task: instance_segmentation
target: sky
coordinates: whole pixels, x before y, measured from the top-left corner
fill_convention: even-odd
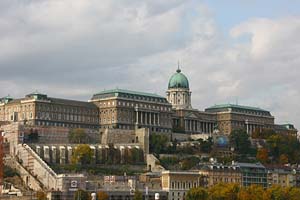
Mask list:
[[[270,110],[275,117],[276,123],[294,123],[299,130],[300,124],[300,36],[300,0],[266,0],[262,1],[254,0],[123,0],[0,0],[0,96],[10,95],[15,98],[23,97],[27,94],[36,91],[47,94],[48,96],[88,101],[93,94],[106,89],[120,88],[155,93],[165,96],[169,78],[176,71],[178,60],[183,73],[188,77],[192,94],[192,107],[201,110],[213,105],[223,103],[237,103],[241,105],[255,106]]]

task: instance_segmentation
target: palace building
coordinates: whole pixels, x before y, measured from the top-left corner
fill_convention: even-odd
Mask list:
[[[211,135],[217,127],[222,134],[228,134],[235,129],[245,129],[250,134],[257,129],[277,129],[281,132],[289,131],[298,132],[293,126],[279,125],[274,125],[274,118],[269,111],[259,108],[232,104],[216,105],[206,108],[204,112],[194,109],[191,103],[192,94],[188,79],[178,68],[169,80],[166,97],[151,93],[119,89],[105,90],[101,92],[94,94],[89,101],[79,101],[55,98],[36,92],[27,95],[23,98],[14,99],[9,96],[0,99],[0,124],[11,122],[21,122],[32,125],[39,126],[51,126],[72,128],[105,129],[120,129],[133,130],[139,128],[149,128],[150,132],[168,133],[199,134]]]

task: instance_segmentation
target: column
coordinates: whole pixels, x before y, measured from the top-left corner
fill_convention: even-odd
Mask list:
[[[67,150],[68,158],[67,156],[68,163],[71,163],[72,153],[72,148],[73,147],[69,146],[68,145]]]
[[[52,153],[52,158],[51,162],[54,163],[56,163],[56,147],[54,146],[51,147]]]
[[[208,128],[207,132],[210,133],[210,123],[208,121],[207,126],[207,130]]]
[[[201,124],[204,124],[200,121],[199,123],[200,127],[200,131],[202,134],[203,130],[203,125]]]
[[[148,114],[149,113],[145,112],[145,124],[148,124]]]
[[[136,123],[137,125],[139,121],[138,112],[139,111],[136,111]]]
[[[157,113],[158,125],[160,125],[160,115],[158,114]]]
[[[60,152],[60,157],[59,161],[60,159],[60,164],[65,164],[66,162],[66,154],[65,147],[64,146],[60,146],[59,148]]]
[[[144,119],[143,114],[143,112],[141,110],[140,114],[141,112],[141,124],[144,124],[143,119],[144,121],[143,117]]]
[[[158,124],[156,122],[156,116],[157,114],[155,112],[153,116],[154,120],[153,118],[154,122],[154,125]]]
[[[48,146],[44,146],[43,149],[44,147],[44,156],[45,162],[46,160],[49,164],[50,162],[50,151]]]

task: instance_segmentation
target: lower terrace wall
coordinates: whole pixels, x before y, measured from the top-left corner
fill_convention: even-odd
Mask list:
[[[31,147],[25,144],[19,144],[17,153],[16,157],[23,167],[17,168],[21,175],[22,176],[28,173],[40,182],[40,187],[46,190],[55,190],[64,191],[68,188],[69,189],[72,183],[76,182],[76,186],[72,187],[75,189],[80,188],[85,188],[86,177],[81,174],[56,174],[31,148]],[[37,190],[38,188],[37,186],[29,185],[32,189]],[[24,183],[28,183],[31,179],[26,178]]]
[[[102,145],[104,144],[94,145],[90,144],[90,147],[93,151],[93,163],[98,164],[140,164],[144,163],[144,152],[139,144],[132,143],[130,144]],[[70,164],[72,156],[77,145],[75,144],[64,145],[58,144],[47,144],[49,145],[41,144],[30,144],[31,147],[37,154],[41,158],[47,163],[51,165],[62,164]]]

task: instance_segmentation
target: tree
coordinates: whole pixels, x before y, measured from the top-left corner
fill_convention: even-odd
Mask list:
[[[277,134],[276,133],[273,129],[255,129],[253,133],[251,135],[252,138],[257,139],[266,139],[273,135]]]
[[[37,200],[47,200],[47,196],[45,192],[41,191],[37,191],[36,194],[36,196]]]
[[[154,153],[159,154],[165,151],[167,145],[168,139],[169,138],[165,135],[157,134],[154,133],[150,135],[149,141],[150,145],[149,143],[149,149],[151,153]]]
[[[289,160],[288,161],[288,156],[285,154],[281,154],[279,158],[279,159],[280,164],[287,164]]]
[[[267,189],[264,193],[263,199],[266,200],[284,200],[288,199],[288,194],[287,194],[285,189],[284,188],[277,185],[275,187],[273,184],[273,186]]]
[[[27,138],[29,140],[26,142],[37,143],[39,139],[39,135],[37,130],[35,129],[36,130],[30,129],[30,131]]]
[[[238,198],[238,193],[240,188],[239,187],[237,184],[230,184],[220,183],[213,186],[208,190],[209,196],[209,200],[237,200]]]
[[[290,200],[298,200],[300,196],[300,189],[295,187],[291,188],[288,188],[286,194],[287,192],[288,198]]]
[[[142,193],[138,190],[136,190],[134,194],[134,196],[133,200],[142,200],[143,198],[143,197]]]
[[[193,156],[193,157],[184,158],[180,163],[181,167],[181,170],[188,170],[195,166],[199,163],[200,159],[197,157]]]
[[[207,200],[208,198],[208,193],[206,189],[202,187],[196,187],[198,188],[193,188],[188,191],[186,195],[186,200]]]
[[[249,139],[249,137],[245,130],[241,129],[237,130],[233,130],[230,135],[230,141],[231,143],[234,147],[237,152],[241,154],[246,154],[250,152],[251,143]]]
[[[260,148],[262,149],[258,149],[256,157],[259,161],[263,163],[267,163],[268,161],[268,150],[265,148]]]
[[[97,200],[108,200],[109,198],[108,194],[106,192],[102,191],[101,191],[97,193]]]
[[[201,139],[199,140],[200,144],[200,148],[201,152],[206,153],[210,153],[212,151],[213,141],[212,137],[210,137],[206,140]]]
[[[78,128],[74,129],[73,129],[69,132],[68,136],[69,140],[69,142],[74,143],[80,144],[87,143],[89,139],[87,134],[84,129]]]
[[[238,200],[263,200],[264,190],[261,186],[257,185],[252,185],[248,187],[245,187],[241,188],[238,194]]]
[[[86,191],[81,189],[79,189],[75,192],[74,199],[75,200],[80,200],[78,199],[83,200],[90,200],[91,198],[90,194],[88,194],[90,193]]]
[[[84,165],[86,164],[90,164],[92,159],[93,153],[93,152],[89,145],[85,144],[79,144],[75,149],[72,156],[71,160],[73,164],[80,164]]]

